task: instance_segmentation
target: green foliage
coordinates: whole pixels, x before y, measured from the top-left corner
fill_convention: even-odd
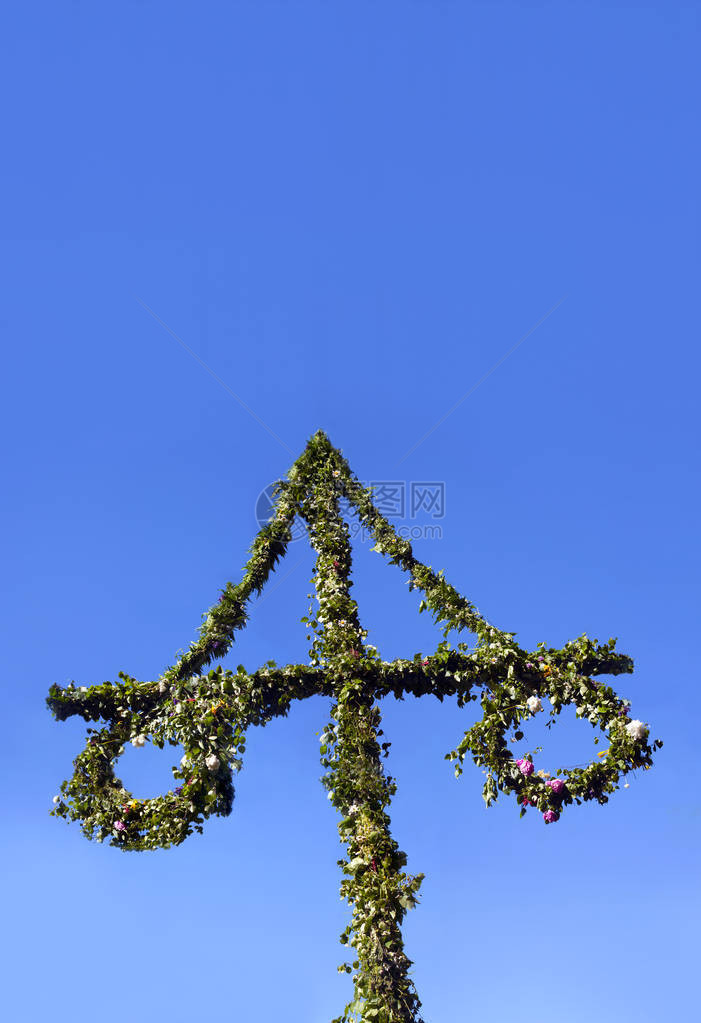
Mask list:
[[[89,729],[86,749],[75,759],[73,779],[63,783],[53,814],[80,822],[86,835],[130,851],[178,845],[212,814],[228,815],[234,799],[233,774],[241,768],[247,728],[287,714],[292,701],[319,693],[332,699],[331,719],[322,733],[320,751],[328,796],[341,815],[339,834],[343,846],[341,893],[351,906],[351,921],[339,940],[356,954],[338,970],[352,974],[355,996],[335,1023],[420,1023],[420,1003],[409,974],[411,963],[404,951],[400,929],[405,913],[416,905],[423,875],[406,873],[407,858],[390,834],[387,808],[397,785],[382,769],[390,744],[383,741],[378,700],[389,694],[456,698],[459,707],[480,697],[483,715],[448,756],[459,776],[468,753],[487,775],[482,795],[488,806],[502,793],[513,794],[522,816],[529,805],[541,811],[546,822],[556,820],[564,807],[592,799],[604,804],[628,770],[650,766],[659,741],[649,744],[647,726],[627,720],[628,704],[594,677],[633,671],[631,659],[616,652],[614,640],[601,644],[584,636],[557,650],[540,646],[531,654],[518,646],[513,635],[493,627],[435,571],[414,559],[410,543],[397,535],[326,436],[319,431],[276,489],[275,513],[255,539],[240,584],[226,586],[217,604],[207,612],[197,640],[154,682],[141,683],[122,673],[119,682],[87,687],[51,687],[47,702],[59,721],[76,714],[90,722],[105,721],[103,729]],[[419,611],[428,610],[447,634],[467,629],[477,637],[473,648],[441,642],[432,656],[385,662],[366,640],[350,590],[351,552],[348,529],[339,512],[339,498],[347,498],[374,539],[376,550],[409,574],[410,588],[423,592]],[[310,637],[309,664],[278,667],[271,661],[254,673],[207,668],[229,650],[236,630],[245,626],[249,598],[260,592],[278,560],[285,554],[296,514],[304,519],[317,556],[314,581],[317,607],[302,618]],[[522,740],[521,724],[542,709],[541,696],[551,700],[550,725],[566,703],[608,735],[609,746],[588,767],[557,770],[558,780],[535,770],[531,750],[514,760],[506,739]],[[187,754],[173,772],[178,785],[163,797],[135,800],[113,772],[127,741],[139,747],[148,739],[160,747],[182,744]]]

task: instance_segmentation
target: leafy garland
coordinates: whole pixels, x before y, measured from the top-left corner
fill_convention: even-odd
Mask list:
[[[455,696],[460,707],[480,696],[483,715],[446,759],[454,761],[457,777],[468,753],[487,775],[482,796],[489,806],[500,792],[514,795],[522,817],[529,806],[537,808],[546,823],[556,822],[565,806],[591,800],[604,803],[631,769],[650,766],[659,739],[650,744],[647,724],[629,718],[629,704],[595,676],[632,672],[632,660],[616,652],[614,639],[603,645],[584,636],[557,650],[540,645],[532,654],[518,646],[513,634],[496,629],[438,573],[414,559],[410,543],[399,537],[325,435],[319,431],[276,489],[275,514],[255,538],[241,583],[228,585],[204,618],[197,641],[154,682],[141,683],[122,673],[119,682],[92,686],[51,687],[47,703],[59,721],[72,715],[108,723],[101,730],[89,728],[86,749],[75,759],[73,779],[63,783],[52,814],[80,822],[85,836],[132,851],[178,845],[212,814],[229,815],[234,797],[232,773],[241,769],[247,729],[288,713],[292,701],[320,693],[334,700],[329,723],[322,733],[321,754],[329,798],[342,816],[338,831],[346,852],[340,893],[352,906],[352,918],[340,941],[356,950],[354,959],[338,968],[353,975],[354,999],[333,1023],[421,1023],[419,1000],[409,974],[411,963],[404,951],[400,927],[406,912],[416,904],[423,875],[405,873],[407,858],[390,835],[387,807],[397,786],[382,768],[390,743],[383,743],[378,699],[389,694]],[[341,496],[348,500],[375,541],[375,549],[409,574],[410,588],[423,591],[420,611],[429,610],[447,634],[466,629],[477,635],[476,645],[440,643],[432,656],[386,662],[366,641],[350,591],[351,553],[348,528],[338,509]],[[206,668],[226,654],[247,619],[246,604],[261,589],[289,544],[296,515],[305,521],[317,557],[314,580],[319,612],[302,619],[313,638],[309,665],[277,666],[271,661],[254,673]],[[542,697],[551,701],[550,724],[566,704],[607,734],[608,748],[585,768],[559,769],[554,777],[535,769],[533,753],[526,750],[515,760],[508,743],[523,740],[522,724],[543,710]],[[173,772],[177,787],[161,797],[137,801],[113,772],[127,741],[140,748],[149,739],[160,748],[182,744],[186,754]]]

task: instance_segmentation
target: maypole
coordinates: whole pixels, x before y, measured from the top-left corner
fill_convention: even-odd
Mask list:
[[[273,515],[254,540],[241,582],[228,583],[205,617],[198,640],[156,680],[142,683],[122,672],[119,682],[92,686],[51,687],[47,703],[59,721],[76,714],[89,722],[106,721],[101,729],[88,728],[87,748],[75,759],[73,778],[63,783],[52,814],[80,822],[86,836],[131,852],[180,844],[212,814],[229,815],[234,799],[233,774],[241,769],[247,729],[287,714],[293,701],[319,694],[332,699],[331,718],[322,735],[323,784],[342,818],[338,826],[345,853],[341,894],[351,905],[351,920],[340,940],[355,952],[339,969],[353,974],[354,996],[336,1023],[420,1023],[420,1002],[411,979],[400,930],[405,913],[416,904],[422,876],[405,872],[407,858],[391,835],[387,808],[397,786],[382,768],[390,743],[383,742],[379,701],[385,695],[455,697],[459,706],[480,698],[482,717],[446,756],[460,776],[467,754],[486,774],[482,797],[489,806],[500,793],[513,796],[522,817],[530,807],[550,825],[570,806],[591,800],[604,805],[629,771],[649,767],[660,740],[650,742],[648,725],[630,718],[630,705],[597,677],[632,672],[632,659],[615,651],[615,640],[600,644],[585,635],[557,649],[540,645],[530,653],[489,622],[438,573],[414,558],[410,542],[399,537],[323,432],[318,432],[277,487]],[[475,644],[440,642],[432,655],[385,661],[366,641],[352,589],[349,529],[339,510],[345,497],[375,541],[375,549],[409,575],[409,585],[423,594],[419,610],[429,610],[447,635],[465,630],[476,636]],[[314,581],[318,611],[303,621],[314,635],[309,663],[278,667],[271,660],[254,672],[209,667],[225,655],[247,620],[247,604],[260,592],[287,549],[296,516],[305,522],[316,556]],[[606,735],[608,744],[588,766],[536,771],[533,751],[520,748],[515,758],[509,744],[523,742],[522,724],[545,710],[542,700],[547,698],[552,722],[566,704]],[[176,787],[159,798],[140,800],[125,789],[113,770],[128,741],[139,748],[147,742],[184,746],[185,754],[173,771]]]

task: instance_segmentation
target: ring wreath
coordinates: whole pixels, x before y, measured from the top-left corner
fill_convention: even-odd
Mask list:
[[[648,768],[652,763],[653,746],[648,744],[648,728],[641,721],[628,721],[629,702],[618,697],[612,688],[581,674],[574,660],[562,664],[562,651],[545,651],[531,661],[514,656],[506,681],[490,681],[481,698],[483,717],[467,732],[459,746],[446,757],[457,762],[456,776],[462,773],[462,764],[468,751],[477,765],[483,767],[488,776],[483,789],[483,797],[488,806],[496,799],[499,792],[512,793],[521,807],[521,816],[529,805],[542,811],[546,823],[556,821],[565,805],[593,800],[603,804],[618,786],[621,776],[638,767]],[[554,777],[543,771],[536,771],[532,753],[527,752],[515,760],[507,741],[507,733],[512,732],[512,743],[523,740],[522,724],[544,710],[540,697],[546,697],[551,703],[549,727],[564,706],[575,705],[577,717],[586,719],[608,735],[609,746],[585,767],[559,768]]]

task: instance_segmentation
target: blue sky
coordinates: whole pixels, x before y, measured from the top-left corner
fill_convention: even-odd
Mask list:
[[[54,722],[43,702],[50,683],[100,683],[122,671],[151,680],[187,645],[225,580],[237,581],[255,530],[256,497],[323,427],[362,480],[444,483],[445,515],[393,521],[408,528],[440,524],[441,538],[421,533],[414,551],[525,645],[616,635],[637,666],[617,687],[665,744],[653,768],[603,806],[574,808],[551,828],[501,802],[485,811],[477,767],[457,781],[444,759],[475,715],[423,699],[383,705],[397,791],[392,826],[414,872],[426,872],[421,905],[408,918],[404,933],[427,1023],[522,1018],[547,1023],[687,1018],[694,993],[701,809],[696,786],[698,567],[698,10],[688,3],[245,2],[125,2],[119,5],[37,3],[5,8],[3,22],[2,300],[4,477],[3,534],[6,720],[2,750],[5,1007],[14,1020],[217,1019],[325,1023],[349,997],[349,982],[336,973],[348,910],[339,900],[337,824],[319,781],[318,738],[329,708],[317,698],[251,736],[233,813],[174,850],[136,855],[85,842],[77,828],[48,817],[52,797],[83,744],[84,724]],[[359,537],[355,591],[370,638],[387,658],[430,651],[440,637],[403,580]],[[303,660],[311,557],[301,539],[291,549],[227,663]],[[142,796],[170,788],[174,756],[148,748],[126,752],[119,775]],[[544,744],[544,766],[591,757],[593,732],[566,714]]]

